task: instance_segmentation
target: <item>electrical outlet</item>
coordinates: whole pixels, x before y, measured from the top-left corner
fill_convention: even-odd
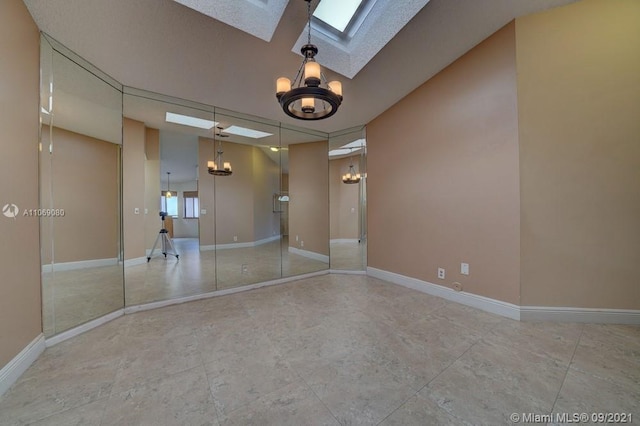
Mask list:
[[[445,279],[445,269],[443,268],[438,268],[438,278],[441,279]]]
[[[237,242],[238,241],[238,237],[236,236],[233,237],[234,242]]]
[[[303,247],[304,247],[304,241],[301,240],[300,242],[300,246]]]
[[[140,213],[140,209],[136,207],[135,209],[134,207],[134,213],[135,215],[139,215]]]
[[[242,264],[241,269],[241,273],[243,274],[247,274],[248,272],[248,265],[246,264]]]
[[[461,267],[460,272],[462,275],[469,275],[469,264],[467,263],[461,263]]]
[[[296,242],[300,241],[299,240],[299,236],[297,234],[295,238]]]
[[[147,215],[148,215],[148,210],[146,207],[144,210],[144,214]]]

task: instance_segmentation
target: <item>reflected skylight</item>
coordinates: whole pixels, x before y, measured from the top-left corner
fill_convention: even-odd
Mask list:
[[[319,4],[312,15],[321,20],[341,32],[343,32],[349,24],[361,3],[362,3],[362,0],[321,0]]]
[[[273,135],[273,134],[243,127],[233,125],[223,130],[223,132],[240,136],[257,139],[262,138]]]
[[[166,112],[166,122],[199,128],[204,129],[210,129],[217,125],[218,123],[214,121],[199,118],[170,112]]]

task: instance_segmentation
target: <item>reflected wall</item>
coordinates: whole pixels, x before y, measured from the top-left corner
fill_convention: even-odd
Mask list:
[[[121,171],[122,93],[119,84],[44,35],[41,40],[41,57],[42,75],[40,115],[41,119],[40,158],[40,212],[43,310],[43,325],[45,337],[54,335],[119,309],[123,308],[123,273],[121,243]]]

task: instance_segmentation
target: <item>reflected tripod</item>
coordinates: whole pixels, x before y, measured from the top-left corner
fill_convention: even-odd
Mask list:
[[[175,256],[179,261],[179,255],[176,250],[166,228],[164,226],[165,218],[168,214],[165,212],[159,212],[162,222],[162,228],[159,233],[154,243],[152,250],[147,258],[147,262],[149,262],[153,256],[159,241],[161,241],[161,252],[166,259],[168,253],[169,254]]]

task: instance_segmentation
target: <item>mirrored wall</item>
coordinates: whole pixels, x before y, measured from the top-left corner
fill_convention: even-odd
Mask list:
[[[41,56],[42,77],[41,96],[40,190],[43,304],[45,336],[49,337],[124,308],[215,292],[333,269],[363,271],[366,265],[366,146],[364,128],[351,129],[331,135],[138,89],[123,86],[52,39],[43,34]],[[344,183],[343,176],[352,172],[360,181]]]
[[[222,290],[329,269],[329,238],[328,143],[327,134],[299,129],[285,128],[279,123],[131,88],[124,88],[124,218],[126,305],[130,306]]]
[[[331,270],[356,271],[365,270],[367,265],[366,254],[367,241],[366,216],[366,184],[367,180],[366,167],[366,136],[364,126],[333,133],[329,136],[329,149],[330,225],[330,240]]]
[[[41,138],[39,146],[40,209],[33,213],[40,216],[43,316],[44,334],[48,337],[122,308],[124,299],[121,233],[121,157],[122,135],[122,91],[118,83],[48,37],[41,38]]]

